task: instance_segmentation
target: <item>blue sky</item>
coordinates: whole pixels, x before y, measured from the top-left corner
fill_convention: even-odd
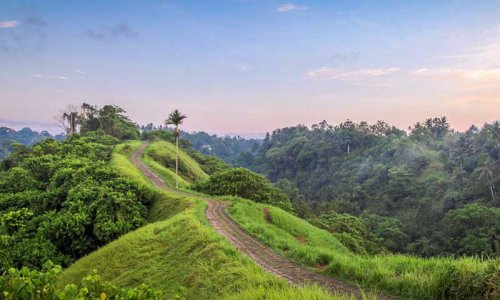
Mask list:
[[[186,130],[205,130],[211,132],[253,134],[302,123],[309,125],[324,119],[334,124],[347,119],[372,122],[381,119],[404,128],[427,117],[447,115],[455,128],[463,129],[474,123],[479,125],[500,118],[500,1],[265,1],[261,0],[147,1],[0,1],[0,124],[19,128],[25,124],[38,128],[53,127],[53,116],[66,105],[86,102],[99,105],[111,103],[123,106],[137,123],[161,123],[172,109],[179,108],[189,116],[185,124]]]

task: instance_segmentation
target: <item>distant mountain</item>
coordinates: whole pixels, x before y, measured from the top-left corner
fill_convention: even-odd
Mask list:
[[[27,127],[17,131],[13,129],[6,127],[0,127],[0,160],[4,159],[12,150],[12,143],[18,143],[27,146],[31,146],[44,139],[51,138],[58,140],[63,140],[65,137],[65,135],[60,134],[53,136],[49,132],[45,131],[38,132],[31,129]]]

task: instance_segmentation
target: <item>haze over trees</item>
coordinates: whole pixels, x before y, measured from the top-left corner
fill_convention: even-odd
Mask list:
[[[51,138],[58,140],[62,140],[66,137],[60,134],[53,136],[49,132],[45,131],[38,132],[33,130],[29,128],[24,128],[20,130],[16,130],[6,127],[0,127],[0,160],[8,156],[16,147],[22,146],[31,146],[44,139]]]
[[[404,252],[427,256],[449,254],[499,256],[500,208],[498,192],[500,188],[500,133],[499,122],[485,125],[480,129],[472,125],[466,132],[457,132],[451,129],[445,117],[428,119],[409,128],[409,133],[381,121],[372,125],[347,121],[335,126],[323,121],[308,128],[302,125],[279,129],[267,135],[257,149],[240,155],[239,164],[266,175],[273,181],[286,181],[287,185],[298,188],[299,193],[293,192],[296,213],[305,217],[318,216],[323,220],[337,219],[336,214],[348,214],[360,217],[369,229],[386,248],[395,252]]]
[[[142,285],[130,288],[130,280],[142,282],[137,275],[147,271],[159,275],[160,264],[144,262],[144,251],[152,251],[150,260],[164,260],[166,255],[151,244],[159,243],[186,260],[171,265],[182,269],[186,265],[204,265],[205,247],[212,249],[222,241],[218,236],[208,243],[210,231],[202,213],[205,207],[198,194],[189,195],[189,189],[221,197],[232,204],[228,212],[241,227],[282,255],[324,274],[410,298],[495,298],[499,291],[494,281],[498,273],[498,238],[500,214],[498,202],[498,124],[487,124],[481,129],[473,127],[465,133],[453,132],[445,118],[437,118],[418,123],[407,133],[383,122],[372,125],[347,121],[337,126],[322,122],[311,127],[299,126],[277,130],[239,156],[238,163],[248,165],[268,178],[241,167],[233,168],[214,156],[206,156],[195,150],[190,141],[179,140],[178,129],[156,128],[151,124],[142,128],[141,138],[151,140],[140,159],[170,187],[175,187],[176,178],[182,179],[183,197],[168,196],[153,188],[130,158],[141,146],[138,128],[118,106],[107,105],[100,108],[85,104],[76,113],[66,112],[65,120],[71,122],[67,139],[61,142],[47,138],[32,147],[15,146],[11,154],[0,163],[0,272],[0,289],[25,297],[42,292],[69,298],[83,293],[94,298],[103,291],[110,296],[155,298],[161,289],[175,296],[191,290],[192,278],[189,274],[179,275],[183,289],[175,290],[163,280],[153,280],[154,289]],[[120,261],[133,254],[142,262],[120,280],[114,281],[119,263],[108,264],[110,252]],[[60,269],[47,261],[81,270],[64,276],[76,284],[60,289],[55,278]],[[475,256],[456,259],[451,257],[426,259],[390,253],[405,252],[426,256],[442,255]],[[110,283],[84,269],[88,263],[95,264]],[[113,247],[101,247],[134,230],[127,240],[121,239],[111,244],[125,251],[113,254]],[[218,294],[224,283],[209,287],[212,294]],[[167,219],[152,230],[146,223]],[[229,139],[229,148],[245,141],[241,139]],[[234,267],[234,252],[223,261]],[[216,277],[234,276],[222,268]],[[197,227],[201,228],[196,237],[185,234]],[[207,292],[204,280],[197,288],[196,292]],[[174,167],[179,170],[178,178],[173,171]],[[193,250],[204,254],[192,256]]]

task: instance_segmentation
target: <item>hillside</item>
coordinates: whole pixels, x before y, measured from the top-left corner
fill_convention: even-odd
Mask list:
[[[457,257],[464,255],[476,255],[494,257],[500,256],[500,242],[498,236],[500,225],[499,195],[500,185],[500,123],[484,124],[482,129],[472,126],[465,132],[457,132],[451,129],[446,117],[429,119],[412,127],[409,133],[383,122],[370,125],[365,122],[355,123],[349,121],[333,126],[324,121],[309,128],[301,125],[293,127],[278,129],[266,137],[262,143],[254,152],[243,155],[242,165],[265,175],[288,193],[298,214],[307,218],[319,217],[325,220],[341,214],[357,215],[374,236],[374,240],[392,252],[410,253],[424,257],[450,255]]]
[[[341,244],[328,232],[315,227],[305,221],[279,209],[237,198],[225,198],[233,203],[228,210],[236,222],[255,237],[261,240],[279,253],[301,264],[311,267],[324,274],[360,284],[366,288],[385,291],[407,298],[440,298],[447,296],[472,299],[491,298],[498,294],[498,277],[500,265],[498,259],[483,261],[473,258],[457,260],[440,258],[426,259],[400,255],[358,256],[352,253]],[[156,203],[151,212],[155,220],[161,219],[164,215],[158,212],[160,207],[169,206],[165,211],[178,210],[179,205],[190,199],[194,206],[164,221],[172,226],[171,222],[189,213],[199,219],[195,223],[203,228],[207,223],[202,213],[206,204],[202,201],[193,200],[198,197],[191,193],[186,197],[175,197],[170,194],[170,201]],[[77,263],[66,271],[65,275],[74,278],[72,274],[83,274],[82,271],[74,271],[85,265],[86,270],[97,267],[88,261],[99,261],[98,257]],[[128,159],[122,159],[130,173],[139,181],[145,178],[137,171]],[[135,141],[132,146],[119,146],[117,151],[127,149],[124,156],[130,156],[134,148],[140,145]],[[113,281],[114,268],[110,268],[108,278]],[[268,208],[271,221],[263,214],[264,208]],[[92,255],[102,255],[107,248],[103,248]],[[118,245],[125,237],[107,246]],[[103,261],[100,269],[106,267]],[[129,241],[122,245],[133,244]],[[148,279],[157,276],[148,275]],[[134,236],[133,232],[127,236]],[[172,205],[172,199],[176,199]],[[149,146],[154,148],[155,144]]]
[[[158,198],[150,211],[149,218],[150,224],[126,235],[78,261],[67,269],[60,278],[59,284],[62,286],[70,282],[77,282],[93,269],[97,269],[101,277],[119,286],[136,286],[145,283],[162,291],[168,296],[180,295],[181,298],[194,299],[219,299],[224,296],[233,299],[254,299],[264,292],[269,295],[269,299],[332,299],[326,293],[315,287],[299,288],[292,288],[284,280],[276,278],[265,272],[249,259],[243,256],[230,245],[208,225],[204,213],[206,203],[194,197],[184,197],[156,189],[148,182],[150,188],[155,190]],[[144,182],[144,177],[130,161],[132,151],[139,146],[140,142],[132,142],[116,147],[113,157],[113,166],[139,182]]]
[[[196,179],[205,182],[222,174],[234,174],[210,159],[201,157],[195,152],[181,152],[183,168],[180,174],[185,185],[182,191],[173,191],[173,173],[170,169],[173,145],[164,141],[156,141],[145,145],[140,141],[131,141],[112,146],[117,140],[97,134],[82,138],[75,136],[62,143],[47,141],[36,146],[28,153],[16,153],[9,161],[18,165],[2,173],[0,184],[13,190],[0,198],[3,209],[10,209],[11,204],[23,205],[24,202],[11,202],[21,197],[26,186],[41,188],[36,178],[51,177],[48,193],[69,193],[70,197],[61,197],[62,209],[56,212],[57,222],[45,223],[37,228],[63,233],[62,225],[72,230],[78,230],[74,223],[65,223],[65,219],[80,220],[88,239],[95,238],[92,234],[114,230],[102,247],[90,243],[78,257],[71,253],[65,254],[78,260],[72,262],[59,278],[58,285],[61,289],[69,283],[83,282],[89,273],[96,269],[103,280],[120,288],[133,288],[145,284],[163,293],[164,297],[227,299],[256,299],[265,295],[265,299],[333,299],[346,297],[326,293],[340,291],[359,296],[364,292],[383,298],[391,297],[436,299],[447,298],[470,299],[495,299],[499,294],[500,260],[496,259],[465,258],[461,259],[443,258],[426,259],[403,255],[388,254],[370,255],[352,252],[331,233],[268,203],[258,203],[232,196],[206,196],[188,189]],[[30,228],[35,228],[40,220],[20,209],[4,216],[1,229],[23,243],[32,243],[25,250],[31,250],[39,236],[18,226],[19,215]],[[82,238],[69,235],[64,239],[48,235],[46,244],[56,241],[63,242],[73,249],[79,249]],[[55,216],[42,210],[49,202],[31,201],[33,211],[49,220]],[[245,182],[229,180],[218,184],[245,186]],[[86,214],[92,217],[97,203],[101,209],[97,211],[96,221],[89,222]],[[77,200],[98,202],[88,206],[78,204]],[[7,255],[20,247],[2,248]],[[24,175],[21,186],[16,181],[20,173]],[[309,283],[301,289],[290,284]],[[110,201],[114,201],[113,209],[105,205]],[[41,191],[30,190],[32,197]],[[262,178],[250,172],[251,178]],[[270,188],[270,183],[265,183],[266,189]],[[50,166],[46,170],[39,165]],[[324,290],[311,284],[323,286]],[[276,274],[286,279],[279,279]]]

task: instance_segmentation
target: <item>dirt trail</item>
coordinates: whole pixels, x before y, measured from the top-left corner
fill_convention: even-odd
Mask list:
[[[226,213],[225,208],[231,203],[216,200],[203,196],[202,198],[207,201],[208,205],[206,212],[206,216],[208,221],[215,230],[226,238],[230,243],[247,256],[251,258],[267,271],[285,279],[291,284],[295,285],[316,284],[334,293],[339,293],[351,295],[358,299],[362,299],[362,292],[358,287],[324,275],[317,273],[312,270],[302,266],[278,254],[266,245],[251,236],[232,220],[230,216]],[[133,162],[144,174],[148,178],[158,187],[181,195],[200,198],[200,196],[189,192],[176,190],[167,186],[160,178],[141,161],[141,157],[148,143],[144,143],[133,155]],[[396,299],[383,295],[377,294],[377,299]]]

